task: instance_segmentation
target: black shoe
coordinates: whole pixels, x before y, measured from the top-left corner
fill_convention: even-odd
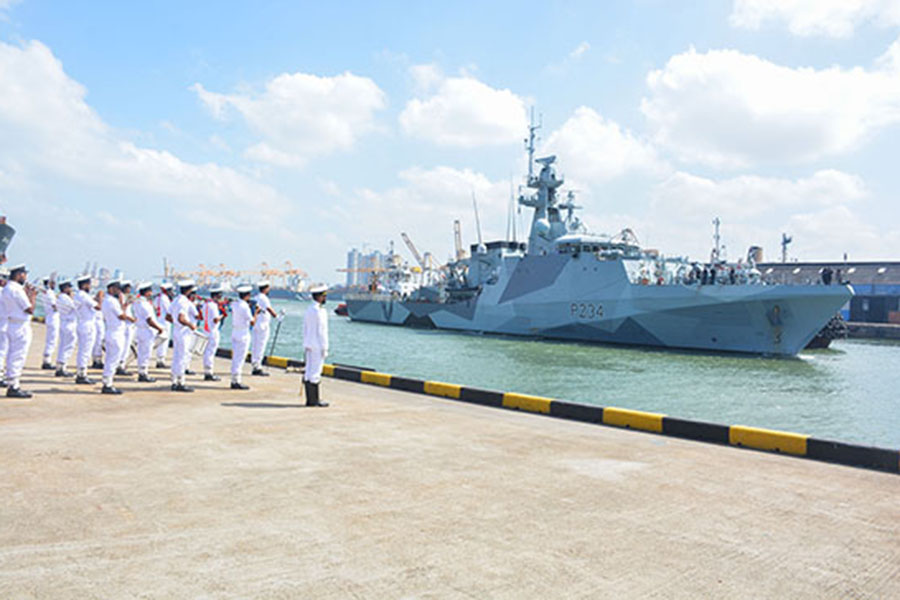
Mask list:
[[[75,383],[78,384],[92,385],[96,383],[95,381],[85,376],[76,376]]]
[[[168,367],[164,361],[157,361],[156,364],[156,368],[161,369],[169,368]]]
[[[174,384],[172,387],[172,391],[183,392],[194,392],[193,388],[186,386],[182,384]]]
[[[91,367],[93,369],[99,369],[103,370],[104,366],[103,362],[98,360],[94,360]]]
[[[32,394],[18,388],[8,387],[6,395],[7,397],[16,398],[31,398]]]
[[[205,374],[204,377],[204,381],[220,381],[221,379],[220,377],[214,374]]]
[[[132,374],[123,367],[117,367],[115,373],[115,375],[124,376],[128,376]]]
[[[260,376],[265,377],[269,376],[269,373],[264,371],[263,370],[258,368],[259,369],[253,369],[251,373],[252,376]]]
[[[139,374],[138,377],[137,381],[139,382],[148,383],[152,383],[156,381],[156,378],[150,376],[145,374]]]
[[[121,395],[122,391],[117,388],[113,386],[108,386],[104,385],[101,390],[101,394]]]
[[[306,406],[311,407],[326,407],[330,405],[325,402],[321,402],[319,398],[319,384],[305,381],[303,382],[307,399]]]
[[[230,389],[243,390],[248,390],[249,386],[236,382],[232,382],[230,386],[232,388]]]
[[[60,368],[55,371],[54,377],[72,377],[74,373],[71,373],[62,368]]]
[[[54,370],[54,366],[49,362],[43,362],[41,366],[42,371],[43,370]]]
[[[190,369],[186,369],[184,372],[185,375],[194,375],[198,374],[194,371]]]

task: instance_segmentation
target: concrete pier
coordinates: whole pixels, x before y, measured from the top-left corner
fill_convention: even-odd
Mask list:
[[[194,394],[172,394],[164,372],[156,385],[119,380],[124,396],[114,397],[58,379],[38,368],[44,326],[37,324],[23,387],[37,393],[30,401],[0,399],[0,525],[0,597],[81,598],[349,598],[748,597],[793,598],[900,597],[900,478],[896,475],[501,410],[337,380],[325,380],[322,389],[332,408],[302,408],[298,375],[273,368],[271,378],[246,378],[252,389],[243,393],[193,378]]]

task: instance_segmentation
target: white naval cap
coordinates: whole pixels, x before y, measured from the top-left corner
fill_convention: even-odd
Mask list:
[[[73,281],[71,279],[68,279],[61,281],[58,283],[58,287],[60,290],[65,287],[70,287],[73,285]]]
[[[161,290],[172,290],[174,285],[170,282],[164,282],[159,285]]]
[[[260,281],[256,284],[258,288],[260,290],[271,285],[269,280],[263,280],[261,281]]]
[[[113,285],[117,286],[121,286],[120,280],[116,279],[111,279],[107,281],[106,286],[107,287],[113,286]]]
[[[44,283],[48,283],[51,279],[52,278],[48,275],[42,278],[42,282]]]
[[[124,279],[120,281],[120,287],[132,286],[132,282],[130,280]]]
[[[27,269],[26,264],[22,263],[9,267],[8,270],[10,275],[12,275],[20,271],[26,271],[27,273]]]
[[[192,288],[196,287],[196,282],[192,279],[184,279],[186,280],[181,280],[177,282],[177,286],[181,289],[188,288]]]
[[[91,281],[92,277],[88,274],[84,274],[82,275],[77,277],[76,279],[76,283],[81,284],[79,283],[87,282]]]
[[[153,284],[149,281],[145,281],[138,284],[137,289],[138,292],[142,292],[148,289],[152,289]]]
[[[7,278],[9,275],[9,270],[4,267],[0,267],[0,278]]]
[[[328,286],[323,284],[321,285],[317,285],[310,288],[309,290],[311,294],[318,294],[327,293],[328,287]]]
[[[248,294],[252,292],[252,286],[248,285],[241,285],[236,288],[235,291],[240,295]]]
[[[220,284],[215,284],[209,289],[209,293],[211,294],[216,293],[223,293],[225,290],[224,286]]]

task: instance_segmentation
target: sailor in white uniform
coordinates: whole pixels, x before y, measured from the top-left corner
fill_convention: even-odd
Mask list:
[[[258,292],[254,299],[256,303],[255,325],[252,330],[251,352],[252,376],[268,376],[268,373],[262,370],[262,362],[264,358],[265,347],[269,337],[270,324],[272,317],[277,317],[277,313],[272,308],[268,294],[270,290],[270,282],[262,281],[257,284]]]
[[[165,282],[160,285],[160,291],[154,301],[154,306],[156,313],[157,322],[162,326],[163,331],[156,343],[156,368],[166,368],[165,359],[171,337],[172,326],[169,314],[173,291],[173,286],[170,282]]]
[[[103,386],[101,392],[105,394],[121,394],[121,390],[114,386],[114,377],[124,351],[127,337],[127,324],[135,319],[127,314],[121,303],[124,296],[121,291],[119,281],[113,280],[107,283],[107,293],[102,304],[102,311],[105,327],[105,344],[106,358],[103,371]]]
[[[171,304],[169,312],[173,325],[173,354],[171,371],[172,375],[172,391],[190,392],[194,389],[185,385],[185,374],[188,370],[191,356],[190,349],[193,345],[194,333],[199,315],[193,300],[195,293],[196,283],[192,280],[183,280],[178,282],[179,294]]]
[[[237,287],[238,300],[232,304],[232,323],[231,342],[232,352],[231,375],[231,389],[245,390],[250,388],[241,383],[241,370],[246,358],[251,336],[250,329],[254,322],[254,318],[252,314],[248,303],[252,290],[251,285]]]
[[[310,289],[313,301],[304,314],[303,343],[305,355],[305,366],[303,380],[307,399],[306,406],[328,406],[328,403],[320,401],[319,387],[324,361],[328,353],[329,344],[328,325],[328,314],[324,307],[326,300],[327,286],[317,286]]]
[[[134,342],[137,328],[133,305],[134,299],[131,295],[132,287],[132,282],[129,280],[124,280],[120,282],[120,287],[122,294],[122,307],[125,312],[132,320],[126,322],[126,336],[124,348],[118,365],[116,369],[116,375],[127,376],[131,374],[125,368]]]
[[[84,275],[76,279],[77,291],[74,298],[76,313],[77,326],[76,330],[78,343],[75,384],[91,384],[95,382],[88,378],[88,369],[97,331],[96,322],[96,315],[101,315],[101,303],[99,293],[96,298],[90,294],[91,284],[91,275]]]
[[[45,342],[43,354],[43,359],[41,368],[45,370],[53,370],[52,358],[57,342],[59,333],[60,321],[56,300],[56,294],[54,290],[53,282],[49,276],[43,278],[42,301],[46,328],[45,329]]]
[[[101,310],[95,313],[94,322],[95,331],[94,338],[94,345],[92,349],[92,357],[93,361],[91,367],[95,369],[104,369],[104,363],[105,323],[102,312],[102,304],[104,297],[104,293],[102,289],[97,292],[97,301],[101,306]]]
[[[8,321],[3,301],[0,301],[0,388],[7,387],[5,379],[5,368],[8,345],[7,330],[7,325]],[[0,297],[2,297],[2,292],[8,280],[9,274],[8,269],[0,267]]]
[[[221,323],[224,318],[223,311],[218,307],[222,296],[223,290],[222,286],[216,285],[210,289],[210,298],[205,301],[202,308],[202,316],[203,330],[207,337],[207,344],[203,354],[204,381],[220,381],[219,377],[214,374],[214,359],[220,343],[220,333]]]
[[[59,282],[59,293],[57,297],[57,309],[59,314],[60,326],[59,341],[57,355],[55,377],[71,377],[72,373],[66,370],[67,365],[75,346],[77,331],[77,322],[76,309],[73,297],[73,285],[71,280]]]
[[[18,265],[9,269],[10,276],[0,295],[0,300],[4,305],[4,309],[7,319],[7,335],[8,345],[5,375],[5,380],[8,385],[6,397],[21,398],[29,398],[33,395],[20,389],[20,379],[32,338],[31,319],[34,313],[36,290],[29,286],[26,290],[27,272],[25,265]]]
[[[149,375],[149,365],[154,342],[158,335],[162,335],[163,328],[156,319],[155,310],[151,302],[152,298],[152,282],[139,283],[137,288],[138,296],[133,306],[134,315],[136,319],[136,343],[138,378],[138,382],[145,382],[150,383],[156,380]]]

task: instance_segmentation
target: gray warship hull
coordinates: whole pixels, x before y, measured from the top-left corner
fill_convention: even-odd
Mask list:
[[[512,259],[501,271],[509,274],[465,299],[436,302],[405,300],[375,295],[356,295],[346,298],[350,319],[365,322],[601,343],[785,356],[797,355],[852,295],[849,286],[803,285],[687,285],[683,284],[649,285],[634,284],[627,276],[621,261],[600,261],[584,255],[579,258],[561,255]]]

